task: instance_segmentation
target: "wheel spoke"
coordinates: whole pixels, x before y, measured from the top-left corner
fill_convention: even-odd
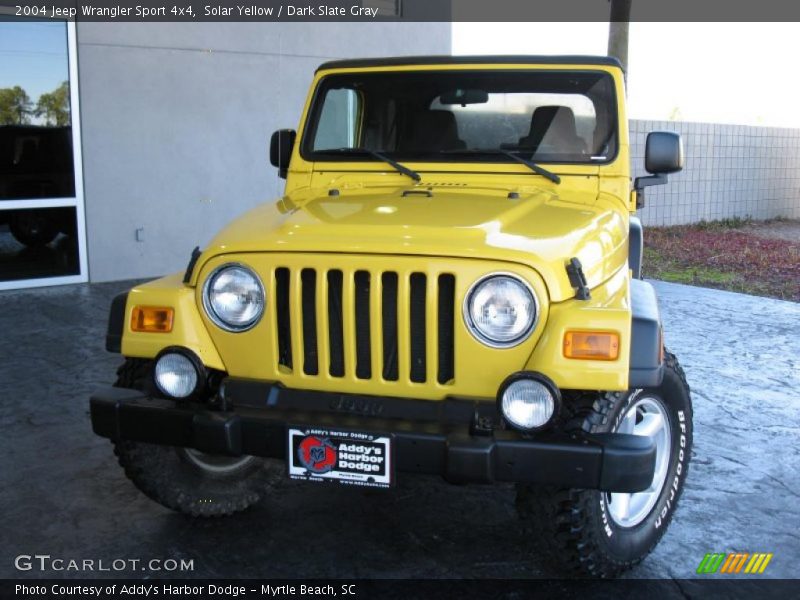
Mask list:
[[[633,434],[636,424],[637,410],[630,410],[625,416],[618,429],[619,433]]]
[[[616,517],[621,520],[625,520],[629,516],[630,506],[631,494],[627,493],[612,493],[611,508]]]
[[[644,416],[642,421],[636,425],[634,432],[636,435],[652,437],[658,433],[664,427],[664,421],[662,415],[657,413],[646,413]]]
[[[663,488],[670,458],[671,444],[670,425],[665,408],[660,400],[647,396],[639,398],[628,408],[615,429],[617,433],[649,437],[656,444],[656,462],[652,481],[647,489],[633,493],[611,493],[607,495],[608,512],[613,521],[624,527],[631,527],[640,523],[652,510]]]

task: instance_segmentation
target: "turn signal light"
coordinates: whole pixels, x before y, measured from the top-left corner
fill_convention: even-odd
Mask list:
[[[563,346],[563,353],[566,358],[593,360],[617,360],[619,353],[619,335],[615,333],[587,331],[570,331],[565,334]]]
[[[131,325],[131,330],[135,332],[143,332],[166,333],[172,332],[174,312],[173,308],[165,307],[137,306],[132,310]]]

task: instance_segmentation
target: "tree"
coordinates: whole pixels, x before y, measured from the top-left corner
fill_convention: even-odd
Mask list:
[[[10,88],[0,88],[0,125],[21,125],[30,123],[32,104],[30,99],[25,90],[18,86]]]
[[[64,126],[69,124],[70,120],[69,83],[65,80],[60,86],[51,92],[42,94],[38,100],[35,112],[37,117],[44,117],[45,124],[51,126]]]
[[[630,16],[632,0],[609,0],[611,4],[609,22],[608,55],[618,59],[627,74],[628,69],[628,49],[629,27]]]

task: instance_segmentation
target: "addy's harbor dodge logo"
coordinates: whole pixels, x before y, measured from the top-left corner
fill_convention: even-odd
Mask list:
[[[317,436],[307,436],[300,444],[298,450],[298,457],[301,464],[312,473],[320,474],[329,472],[334,468],[337,462],[337,450],[330,439]]]
[[[696,570],[697,574],[713,574],[717,573],[728,574],[736,574],[740,573],[751,574],[762,574],[773,557],[773,553],[706,553]]]

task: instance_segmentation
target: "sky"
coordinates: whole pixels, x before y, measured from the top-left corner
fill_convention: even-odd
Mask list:
[[[800,56],[800,23],[631,23],[629,45],[628,106],[629,117],[634,119],[677,120],[800,128],[800,80],[793,62]],[[453,54],[607,54],[608,23],[595,23],[453,23]]]
[[[25,89],[34,104],[41,94],[52,91],[68,78],[68,69],[66,23],[62,22],[16,22],[0,21],[0,79],[0,88],[19,86]]]

